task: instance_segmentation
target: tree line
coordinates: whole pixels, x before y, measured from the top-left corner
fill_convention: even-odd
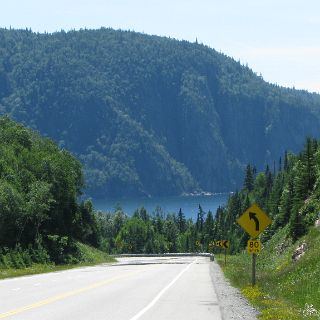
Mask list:
[[[315,139],[307,138],[303,150],[296,155],[286,152],[282,158],[280,158],[278,163],[273,162],[272,169],[267,165],[264,172],[257,173],[255,167],[251,165],[247,166],[242,190],[234,193],[230,198],[226,206],[218,210],[214,222],[214,237],[224,237],[231,240],[232,244],[232,250],[236,252],[244,248],[249,238],[247,234],[240,228],[236,221],[242,213],[254,203],[256,203],[270,216],[273,222],[260,237],[265,241],[269,239],[280,229],[287,227],[287,238],[295,241],[305,234],[308,230],[320,216],[320,204],[319,200],[320,192],[320,143]]]
[[[82,165],[68,151],[59,148],[51,139],[43,138],[33,131],[21,125],[14,122],[7,117],[1,117],[0,122],[0,266],[10,264],[21,266],[35,262],[45,262],[66,263],[77,261],[79,253],[76,246],[76,241],[87,243],[97,247],[99,243],[96,230],[97,224],[92,205],[88,202],[77,203],[83,184]],[[18,253],[14,256],[20,261],[15,261],[12,253]]]
[[[26,30],[0,29],[0,114],[8,114],[14,119],[55,140],[62,147],[72,152],[83,163],[86,185],[85,193],[93,197],[152,196],[176,195],[198,191],[223,192],[242,188],[243,169],[247,163],[254,163],[259,171],[287,148],[295,152],[301,149],[306,135],[319,137],[320,111],[320,95],[281,87],[267,83],[246,66],[204,45],[133,32],[109,29],[69,31],[42,34]]]
[[[80,201],[84,183],[81,163],[67,151],[58,147],[56,143],[17,123],[6,117],[1,117],[0,123],[0,267],[24,267],[35,263],[42,263],[53,262],[58,264],[71,263],[81,261],[81,254],[76,243],[81,242],[111,253],[133,252],[140,253],[150,253],[195,251],[206,250],[213,224],[213,216],[211,212],[205,213],[200,206],[196,222],[185,218],[184,213],[180,210],[178,214],[166,214],[158,207],[151,216],[144,208],[137,209],[132,217],[127,216],[120,207],[113,213],[99,213],[94,210],[92,202],[88,200]]]
[[[128,216],[120,207],[112,213],[96,212],[91,201],[80,201],[83,185],[82,166],[78,160],[67,151],[58,147],[54,142],[15,122],[6,117],[1,117],[0,123],[0,266],[25,266],[37,262],[71,263],[81,261],[81,253],[76,246],[78,242],[87,244],[109,253],[154,253],[177,252],[195,252],[215,250],[210,244],[216,240],[231,240],[231,252],[235,253],[244,248],[248,237],[235,221],[254,202],[267,212],[274,222],[263,234],[261,239],[268,240],[281,228],[287,227],[288,237],[294,241],[303,235],[319,216],[320,208],[320,145],[317,140],[308,138],[302,151],[296,155],[286,152],[278,164],[274,163],[271,170],[268,165],[264,172],[258,173],[254,166],[247,165],[243,187],[240,191],[231,194],[225,207],[219,207],[215,214],[203,210],[200,203],[195,221],[186,218],[182,210],[177,213],[165,213],[160,207],[149,214],[144,207],[137,209],[132,216]]]
[[[220,250],[209,245],[212,241],[225,240],[231,240],[231,253],[236,253],[245,248],[249,237],[238,224],[236,220],[255,202],[272,218],[272,224],[261,235],[262,241],[267,241],[280,229],[286,227],[288,240],[295,241],[305,234],[308,230],[320,216],[320,143],[315,139],[307,138],[303,150],[296,155],[286,151],[279,161],[267,166],[263,172],[257,172],[255,166],[248,164],[245,171],[245,176],[242,189],[231,194],[225,206],[219,207],[214,215],[210,211],[207,213],[203,211],[200,204],[195,222],[185,219],[182,212],[166,215],[161,210],[157,211],[150,216],[143,208],[136,211],[132,218],[127,217],[120,209],[114,214],[109,214],[101,218],[104,232],[106,244],[110,252],[176,252],[218,251]],[[136,234],[142,236],[136,238]]]
[[[137,209],[131,217],[127,216],[120,207],[113,213],[100,213],[98,216],[101,229],[102,243],[103,249],[111,253],[154,253],[197,252],[208,251],[210,247],[209,244],[213,238],[213,224],[214,218],[211,211],[205,212],[199,204],[196,222],[190,218],[186,219],[184,214],[181,209],[177,213],[166,213],[159,207],[150,215],[144,207]]]

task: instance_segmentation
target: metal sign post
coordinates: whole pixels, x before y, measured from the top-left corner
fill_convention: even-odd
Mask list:
[[[248,239],[247,250],[249,254],[252,254],[252,286],[255,286],[256,282],[256,262],[257,254],[260,253],[261,249],[261,240],[251,239],[249,241]]]
[[[254,253],[253,255],[252,253],[252,286],[254,287],[256,284],[256,256],[258,256]]]
[[[217,240],[215,244],[217,247],[224,248],[224,264],[226,267],[227,259],[227,250],[230,246],[230,241],[228,240]]]
[[[260,240],[256,240],[259,234],[265,230],[273,221],[255,204],[254,204],[244,212],[237,220],[238,224],[254,239],[248,241],[247,249],[249,254],[252,254],[252,286],[256,286],[256,261],[257,255],[261,250],[261,244]]]

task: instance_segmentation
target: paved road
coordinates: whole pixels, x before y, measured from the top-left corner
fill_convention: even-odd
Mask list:
[[[195,257],[169,258],[119,258],[116,264],[75,269],[61,272],[4,280],[0,281],[0,319],[29,320],[117,320],[178,320],[183,319],[220,320],[221,316],[216,294],[211,280],[209,268],[210,264],[209,258]]]

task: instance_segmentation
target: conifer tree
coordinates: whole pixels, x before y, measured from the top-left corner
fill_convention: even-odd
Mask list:
[[[249,192],[251,192],[253,190],[254,184],[254,169],[248,164],[246,168],[244,184],[244,188]]]
[[[289,174],[287,179],[287,183],[282,193],[280,205],[281,209],[280,210],[280,214],[278,220],[279,226],[283,226],[287,224],[289,220],[292,213],[293,208],[294,192],[294,187],[293,178],[292,174]]]
[[[288,170],[289,165],[288,164],[288,154],[286,149],[284,157],[284,171],[287,172]]]
[[[205,234],[206,234],[210,237],[214,236],[213,235],[212,230],[213,232],[213,223],[214,221],[212,212],[209,209],[204,225],[204,230]]]
[[[201,232],[203,231],[204,217],[205,213],[202,208],[200,204],[199,205],[199,210],[197,216],[196,226],[197,232]]]
[[[178,218],[178,223],[179,231],[180,233],[184,233],[186,230],[186,221],[184,213],[183,213],[181,208],[179,209]]]

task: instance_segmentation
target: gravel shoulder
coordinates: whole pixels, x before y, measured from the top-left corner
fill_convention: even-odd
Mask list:
[[[251,306],[247,300],[242,295],[238,289],[231,286],[229,282],[225,278],[223,273],[219,265],[215,262],[213,262],[210,267],[210,272],[215,289],[219,302],[223,319],[224,320],[256,320],[259,313],[256,309]]]

